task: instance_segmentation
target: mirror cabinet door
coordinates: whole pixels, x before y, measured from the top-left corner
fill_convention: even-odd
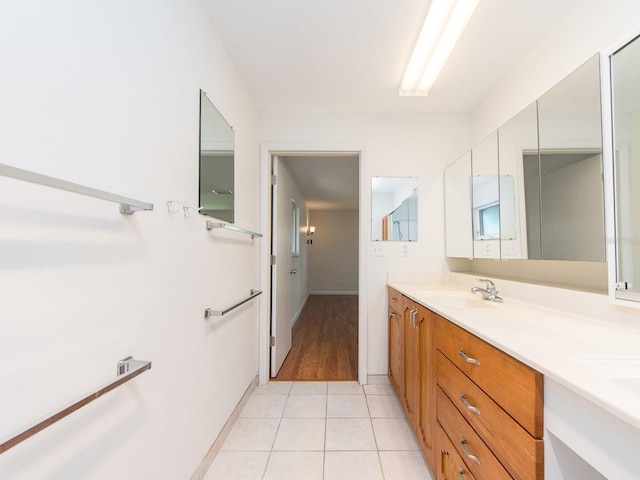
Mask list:
[[[540,174],[540,220],[541,258],[551,260],[605,261],[604,201],[603,184],[599,56],[596,55],[543,95],[538,101]]]
[[[473,255],[473,241],[471,211],[471,150],[445,169],[444,177],[445,187],[445,220],[446,242],[446,256],[451,257],[472,259]]]
[[[616,298],[640,301],[640,219],[638,215],[638,205],[640,205],[640,67],[640,39],[635,39],[612,55],[610,59],[611,67],[613,114],[614,166],[615,174],[616,248],[616,281],[617,285]]]
[[[494,132],[472,149],[472,214],[473,236],[473,258],[487,258],[500,259],[500,210],[498,164],[498,132]]]
[[[528,259],[528,232],[539,232],[539,228],[528,228],[527,224],[530,220],[539,224],[539,182],[537,178],[538,160],[538,142],[537,107],[535,101],[521,112],[498,129],[499,146],[500,200],[500,230],[501,258],[508,259]],[[527,178],[525,165],[528,161],[532,163],[536,177],[527,189],[526,180],[532,181],[531,171]],[[539,237],[531,242],[533,249],[539,247]],[[525,198],[525,192],[530,192],[530,198]]]
[[[371,241],[418,241],[418,178],[406,177],[372,177],[371,210]]]

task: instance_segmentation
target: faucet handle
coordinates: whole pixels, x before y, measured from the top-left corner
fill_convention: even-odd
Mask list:
[[[486,288],[489,292],[496,293],[498,293],[496,291],[494,282],[488,279],[478,278],[477,281],[482,282],[483,282],[486,284]]]

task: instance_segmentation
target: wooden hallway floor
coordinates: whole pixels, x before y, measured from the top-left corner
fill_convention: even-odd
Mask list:
[[[357,380],[358,372],[358,295],[310,295],[292,331],[292,347],[280,370],[274,380],[298,381],[307,380],[312,381]]]

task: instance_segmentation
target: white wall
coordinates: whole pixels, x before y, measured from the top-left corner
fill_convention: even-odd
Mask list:
[[[189,218],[166,211],[165,199],[198,202],[198,91],[202,87],[236,131],[236,217],[239,226],[259,231],[259,176],[257,172],[257,113],[198,0],[156,0],[99,2],[7,0],[0,3],[0,62],[3,71],[0,93],[0,156],[4,163],[155,203],[154,211],[122,216],[117,205],[0,177],[0,438],[6,436],[114,378],[116,361],[130,354],[154,362],[151,370],[0,456],[0,479],[185,479],[191,476],[257,371],[258,301],[250,302],[227,317],[207,322],[202,318],[205,307],[224,308],[258,287],[258,241],[226,231],[206,232],[204,217]]]
[[[473,144],[477,143],[559,82],[596,53],[607,50],[639,29],[640,3],[635,0],[580,0],[566,16],[550,26],[550,31],[523,57],[519,63],[492,92],[472,113],[472,126]]]
[[[293,113],[265,113],[260,114],[260,138],[263,144],[294,145],[297,150],[341,149],[346,145],[360,145],[362,149],[360,173],[364,180],[361,184],[360,227],[360,246],[365,248],[366,264],[359,267],[366,272],[364,288],[368,297],[362,300],[368,324],[366,331],[368,344],[367,361],[368,374],[387,374],[387,348],[386,285],[388,271],[400,271],[409,273],[440,272],[447,269],[444,251],[444,212],[443,173],[445,166],[461,155],[469,146],[469,116],[464,114]],[[371,176],[409,176],[418,177],[420,223],[417,242],[409,242],[409,256],[400,257],[401,242],[383,242],[384,257],[371,257],[371,186]]]
[[[310,238],[314,243],[308,245],[309,255],[309,289],[311,294],[358,293],[358,256],[359,212],[355,210],[310,210],[310,224],[316,227],[316,233]]]

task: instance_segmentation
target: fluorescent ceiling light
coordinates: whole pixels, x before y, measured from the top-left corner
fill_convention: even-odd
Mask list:
[[[407,67],[401,84],[399,93],[406,96],[415,95],[426,96],[432,86],[477,6],[480,0],[433,0]]]

